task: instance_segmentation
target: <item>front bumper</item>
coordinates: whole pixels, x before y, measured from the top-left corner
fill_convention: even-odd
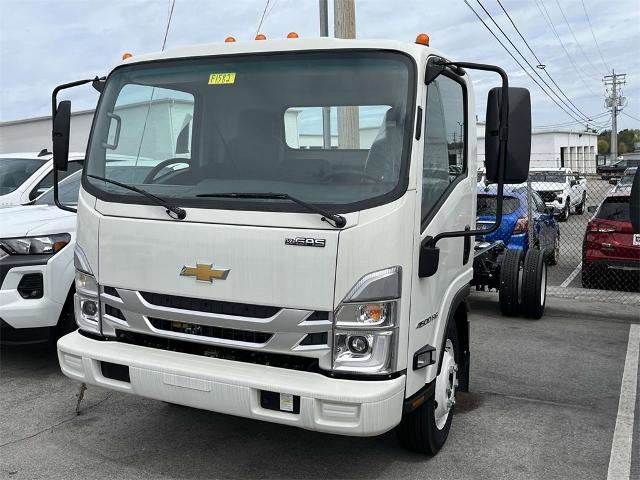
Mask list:
[[[556,200],[552,202],[545,202],[545,206],[553,209],[553,214],[556,215],[562,213],[565,207],[565,201],[567,201],[563,199],[562,203]]]
[[[65,275],[61,275],[62,271],[57,271],[58,275],[53,274],[52,269],[56,268],[56,257],[45,255],[11,256],[6,256],[0,260],[0,316],[11,329],[30,329],[56,326],[73,277],[70,278],[65,293],[62,287]],[[42,274],[43,294],[41,298],[23,298],[18,291],[18,287],[23,277],[29,274]]]
[[[88,338],[77,332],[61,337],[57,344],[59,362],[63,373],[72,379],[110,389],[202,409],[254,419],[300,427],[305,429],[352,436],[374,436],[388,431],[400,422],[404,397],[405,375],[390,380],[372,381],[357,381],[331,378],[315,373],[251,364],[151,348],[110,341],[101,341]],[[297,414],[261,408],[260,390],[296,395],[300,397],[300,413]],[[128,366],[130,382],[111,379],[103,375],[100,361]]]

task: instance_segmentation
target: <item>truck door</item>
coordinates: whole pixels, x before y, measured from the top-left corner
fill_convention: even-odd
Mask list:
[[[467,87],[464,79],[453,75],[443,74],[427,86],[426,101],[422,107],[425,113],[422,136],[424,148],[418,182],[421,192],[417,195],[418,201],[414,245],[414,265],[412,287],[411,322],[409,337],[409,366],[415,352],[426,345],[436,346],[438,356],[442,347],[442,338],[450,305],[458,292],[465,291],[472,277],[473,250],[471,238],[447,238],[439,241],[440,255],[439,268],[435,275],[424,279],[418,276],[418,262],[420,246],[427,236],[434,236],[441,232],[475,228],[475,214],[476,162],[468,162],[471,152],[475,156],[475,138],[469,140],[469,132],[475,132],[470,123],[474,121],[469,115]],[[432,366],[417,371],[415,375],[408,375],[407,393],[411,394],[435,378],[436,368]]]

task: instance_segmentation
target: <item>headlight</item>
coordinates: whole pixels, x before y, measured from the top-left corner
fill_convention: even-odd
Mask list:
[[[77,244],[74,254],[74,262],[76,269],[75,283],[77,300],[76,309],[76,322],[81,330],[99,334],[101,333],[100,324],[100,315],[99,286],[94,276],[91,268],[82,249]]]
[[[58,252],[70,242],[71,236],[67,233],[62,233],[45,236],[41,236],[14,238],[10,238],[0,239],[0,248],[8,254],[13,255],[48,254],[54,254]]]
[[[397,333],[397,320],[399,305],[401,278],[401,267],[395,267],[371,273],[359,280],[336,310],[334,318],[333,357],[333,371],[367,374],[385,374],[392,373],[396,367]]]

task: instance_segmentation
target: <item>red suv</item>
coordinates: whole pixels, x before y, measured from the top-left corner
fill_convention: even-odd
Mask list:
[[[593,218],[588,222],[583,243],[582,266],[582,285],[586,288],[601,288],[637,291],[640,286],[640,235],[634,234],[630,220],[630,187],[617,187],[609,193],[597,210]]]

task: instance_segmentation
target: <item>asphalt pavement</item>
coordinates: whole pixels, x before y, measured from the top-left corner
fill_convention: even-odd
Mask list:
[[[500,317],[494,293],[472,294],[471,392],[459,395],[450,436],[443,450],[432,459],[400,449],[392,432],[373,438],[339,437],[171,405],[89,386],[80,404],[80,415],[76,415],[78,385],[60,374],[54,350],[32,347],[4,347],[0,352],[0,478],[18,479],[275,478],[416,478],[606,479],[631,323],[640,323],[639,311],[623,305],[588,304],[550,297],[546,316],[538,321]],[[634,451],[639,451],[639,413],[635,416]],[[631,473],[640,475],[640,456],[634,457]]]

